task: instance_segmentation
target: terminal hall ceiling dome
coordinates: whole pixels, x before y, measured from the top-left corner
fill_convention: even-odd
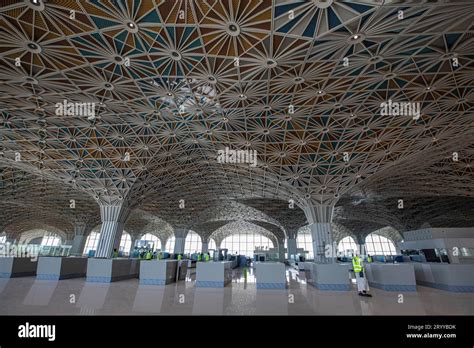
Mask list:
[[[2,204],[9,220],[23,206],[52,210],[68,207],[73,197],[84,204],[125,202],[172,223],[189,225],[196,216],[231,199],[261,210],[284,227],[291,220],[280,201],[294,200],[301,209],[308,205],[336,205],[335,217],[351,226],[367,219],[384,226],[452,222],[443,209],[471,211],[454,220],[472,222],[474,122],[473,108],[474,8],[472,1],[340,1],[200,0],[86,1],[4,0],[0,6],[0,156]],[[256,156],[254,164],[217,161],[220,150]],[[399,199],[404,199],[411,212],[396,210]],[[81,215],[97,214],[96,208],[82,207]],[[187,209],[178,209],[181,200]]]

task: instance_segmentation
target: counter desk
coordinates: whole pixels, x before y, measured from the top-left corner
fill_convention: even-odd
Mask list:
[[[140,279],[139,283],[145,285],[164,285],[169,284],[176,281],[177,270],[178,260],[173,260],[168,259],[166,260],[160,260],[142,261],[140,264],[139,280]]]
[[[286,289],[286,273],[285,264],[278,262],[255,262],[255,272],[257,289]]]
[[[138,278],[139,272],[139,265],[142,260],[136,259],[119,258],[109,259],[89,258],[87,266],[86,282],[93,282],[105,283],[134,278]]]
[[[56,280],[76,278],[85,277],[86,275],[88,259],[84,257],[58,257],[40,256],[38,261],[37,276],[36,276],[38,280]]]
[[[315,286],[318,290],[329,291],[347,291],[351,290],[350,276],[349,271],[351,268],[350,264],[333,263],[327,264],[319,264],[311,262],[305,262],[304,266],[305,268],[305,273],[308,280],[308,284]]]
[[[232,261],[211,261],[209,262],[198,262],[196,269],[196,287],[220,288],[224,287],[231,282],[232,278]]]
[[[414,266],[416,282],[419,285],[426,286],[452,292],[474,292],[474,265],[470,264],[458,264],[436,263],[421,263],[416,262],[410,263]]]
[[[398,263],[394,264],[390,263],[364,263],[364,270],[369,286],[387,291],[391,291],[412,292],[416,291],[416,286],[415,273],[413,265],[408,263]]]
[[[8,278],[28,276],[32,276],[36,275],[37,265],[38,263],[36,259],[34,262],[31,258],[21,257],[0,257],[0,278]]]

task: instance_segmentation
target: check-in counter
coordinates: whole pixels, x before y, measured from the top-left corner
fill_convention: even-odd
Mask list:
[[[35,277],[39,280],[55,280],[75,278],[85,277],[86,275],[87,265],[88,259],[83,257],[55,257],[41,256],[38,261],[37,276]]]
[[[177,268],[178,262],[177,260],[160,260],[142,261],[140,264],[139,283],[145,285],[165,285],[176,281]]]
[[[181,280],[185,280],[186,278],[187,273],[188,269],[188,262],[186,261],[184,261],[180,260],[182,261],[178,261],[177,267],[178,267],[177,277],[177,281]]]
[[[286,289],[286,273],[285,264],[278,262],[255,262],[255,272],[257,289]]]
[[[36,275],[36,271],[38,262],[35,260],[33,262],[31,258],[11,257],[0,257],[0,278],[8,278],[28,276],[32,276]]]
[[[321,264],[306,262],[305,265],[305,272],[309,272],[311,281],[307,283],[314,285],[318,290],[329,291],[350,291],[351,287],[349,271],[351,268],[351,264],[340,264],[336,263],[328,264]]]
[[[239,261],[237,257],[234,258],[234,259],[230,261],[231,263],[231,268],[233,269],[237,267],[238,267],[238,263]]]
[[[312,277],[313,275],[312,265],[315,263],[309,262],[304,262],[303,268],[304,266],[304,271],[305,277],[307,284],[313,284],[314,280]]]
[[[135,259],[123,259],[119,258],[111,259],[107,259],[89,258],[87,266],[86,281],[89,282],[94,282],[105,283],[128,279],[134,278],[138,278],[139,272],[139,264],[141,260]]]
[[[415,270],[416,281],[418,285],[426,286],[452,292],[474,292],[474,265],[468,264],[424,263],[412,263]]]
[[[220,288],[224,287],[231,282],[232,278],[232,263],[229,261],[221,261],[217,262],[198,262],[196,269],[196,287]]]
[[[364,263],[364,267],[365,275],[370,286],[387,291],[392,291],[411,292],[416,291],[415,271],[413,265],[409,263],[399,263],[395,264],[387,263]]]

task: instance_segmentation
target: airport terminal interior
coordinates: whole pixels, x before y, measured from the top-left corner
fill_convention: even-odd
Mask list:
[[[399,315],[474,315],[474,116],[473,112],[474,6],[473,1],[321,0],[127,0],[119,1],[1,0],[0,13],[0,315]]]

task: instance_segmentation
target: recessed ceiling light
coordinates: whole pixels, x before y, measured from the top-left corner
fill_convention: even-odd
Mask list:
[[[125,27],[129,32],[136,33],[138,32],[138,25],[132,21],[129,21],[125,23]]]
[[[240,27],[235,23],[229,23],[227,26],[226,30],[228,34],[232,36],[236,36],[240,34]]]
[[[166,95],[171,97],[172,95],[172,93],[171,92],[167,92]]]
[[[174,50],[172,51],[171,52],[171,58],[176,61],[181,60],[182,56],[181,55],[178,51]]]
[[[44,10],[45,7],[44,4],[43,0],[29,0],[27,3],[27,5],[31,8],[35,10],[40,11]]]
[[[361,33],[356,33],[351,35],[346,39],[347,43],[351,44],[355,44],[360,43],[365,39],[365,34]]]
[[[40,46],[37,44],[33,42],[28,42],[26,45],[27,50],[33,53],[40,53],[42,51]]]
[[[277,66],[277,62],[273,59],[267,59],[266,63],[267,65],[267,67],[272,68]]]
[[[293,81],[298,84],[301,83],[303,83],[305,81],[303,77],[298,76],[294,78]]]

